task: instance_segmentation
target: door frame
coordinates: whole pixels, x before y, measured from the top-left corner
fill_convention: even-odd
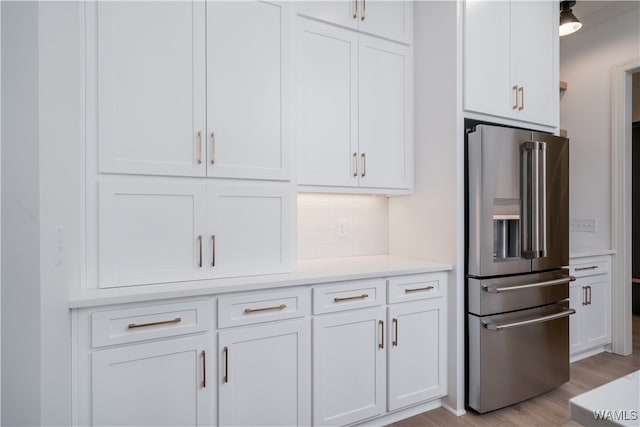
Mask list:
[[[611,213],[612,221],[611,225],[612,247],[615,251],[612,269],[612,316],[611,320],[612,330],[612,352],[629,356],[632,352],[631,286],[632,272],[631,265],[632,259],[631,229],[632,223],[631,219],[632,213],[631,173],[632,169],[631,158],[632,141],[631,114],[632,74],[640,70],[640,57],[636,57],[612,66],[611,119],[611,145],[612,155],[611,160],[612,196]]]

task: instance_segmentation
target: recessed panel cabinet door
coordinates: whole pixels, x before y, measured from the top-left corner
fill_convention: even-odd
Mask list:
[[[290,224],[294,221],[292,217],[292,197],[291,190],[287,185],[277,186],[273,184],[263,185],[247,183],[235,184],[212,184],[207,187],[207,223],[208,231],[205,241],[205,251],[206,255],[205,268],[208,277],[226,277],[273,273],[291,271],[292,250],[293,244]]]
[[[359,143],[360,187],[397,188],[409,188],[411,184],[410,162],[412,158],[411,148],[413,143],[410,133],[412,128],[411,113],[412,106],[410,73],[412,66],[409,47],[367,36],[361,35],[359,46]]]
[[[205,184],[182,184],[164,180],[151,182],[129,181],[100,182],[99,189],[99,279],[101,288],[199,279],[204,277],[204,241],[206,198]]]
[[[388,402],[388,410],[392,411],[402,407],[446,395],[446,333],[445,318],[442,298],[438,298],[427,301],[393,305],[389,307],[388,312],[389,341],[388,348],[389,365],[388,376],[389,387]]]
[[[171,425],[190,426],[211,425],[211,417],[214,395],[211,390],[214,386],[215,376],[213,368],[210,336],[198,336],[96,351],[92,355],[92,381],[93,425],[108,426],[148,426]]]
[[[371,1],[361,0],[359,14],[359,30],[365,32],[378,36],[398,41],[410,43],[413,37],[413,1],[398,0],[378,1],[377,0]]]
[[[358,33],[305,19],[299,19],[297,23],[300,27],[297,33],[298,47],[296,65],[298,96],[298,184],[306,185],[358,186],[359,168],[357,110],[357,55]]]
[[[290,9],[286,3],[270,3],[258,1],[224,2],[207,2],[207,114],[208,176],[237,177],[263,179],[290,179],[290,150],[291,140],[290,119],[290,65],[291,61],[290,42]]]
[[[221,331],[219,335],[220,370],[219,377],[219,425],[224,426],[298,426],[310,425],[310,385],[309,324],[307,319],[242,329]]]
[[[89,101],[89,115],[95,114],[95,132],[98,142],[100,172],[109,172],[193,176],[204,175],[205,89],[205,24],[204,3],[195,1],[159,2],[99,2],[89,8],[94,13],[89,13],[87,39],[90,70],[88,77],[89,100],[95,98],[95,102]]]

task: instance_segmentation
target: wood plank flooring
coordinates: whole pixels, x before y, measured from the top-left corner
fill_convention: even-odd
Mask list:
[[[579,424],[572,422],[569,415],[568,404],[569,399],[579,394],[640,369],[640,316],[633,316],[633,354],[625,357],[605,352],[571,364],[570,381],[556,389],[530,400],[482,415],[470,410],[464,415],[457,417],[444,408],[439,408],[390,425],[396,427],[457,426],[479,426],[483,427],[506,426],[579,426]]]

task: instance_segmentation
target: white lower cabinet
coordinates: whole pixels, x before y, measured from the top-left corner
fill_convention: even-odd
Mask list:
[[[390,305],[388,309],[389,342],[388,349],[388,407],[390,411],[412,404],[443,396],[446,392],[446,347],[444,302],[442,298],[408,303]]]
[[[213,376],[207,378],[207,365],[213,366],[210,336],[205,336],[171,339],[163,341],[94,352],[91,359],[92,367],[93,425],[110,426],[133,426],[182,425],[201,426],[211,425]],[[213,375],[213,369],[208,372]]]
[[[610,304],[611,282],[609,268],[609,256],[577,259],[571,259],[570,273],[577,278],[570,286],[570,306],[577,311],[570,318],[570,352],[573,360],[577,360],[594,352],[602,351],[604,346],[611,343],[611,308]]]
[[[313,385],[314,425],[344,425],[385,413],[386,370],[385,331],[384,327],[385,317],[385,308],[381,306],[376,308],[356,310],[323,316],[318,316],[313,319]]]
[[[309,391],[310,387],[309,330],[309,320],[303,319],[239,329],[233,329],[219,333],[219,358],[221,367],[219,377],[219,425],[224,426],[284,426],[309,425],[310,418]]]

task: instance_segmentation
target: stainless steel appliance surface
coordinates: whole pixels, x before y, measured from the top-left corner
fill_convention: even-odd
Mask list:
[[[553,389],[569,379],[569,341],[568,316],[575,312],[568,304],[570,277],[567,270],[569,246],[568,187],[569,149],[568,139],[533,131],[467,122],[466,147],[467,178],[466,185],[466,235],[467,379],[467,405],[481,413],[510,405]]]

